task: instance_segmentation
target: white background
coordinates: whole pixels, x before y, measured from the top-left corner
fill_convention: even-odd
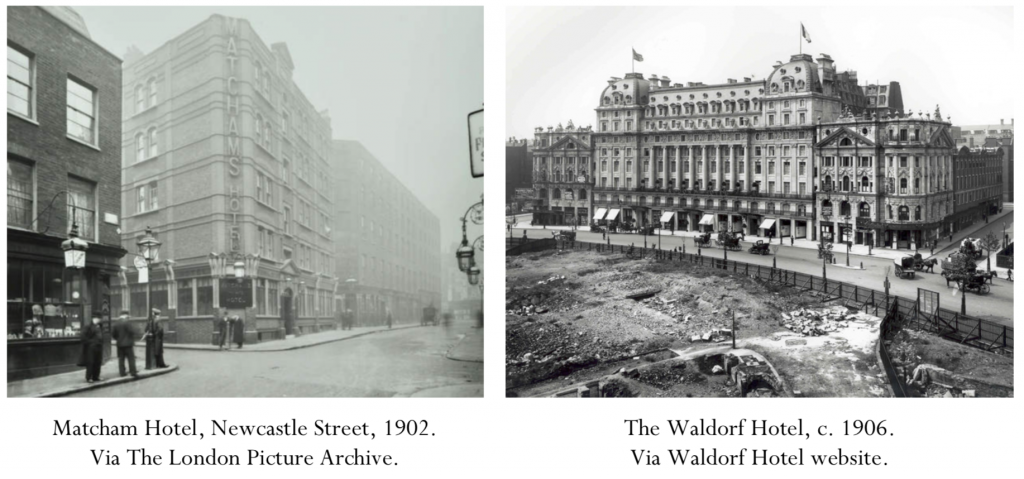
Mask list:
[[[894,477],[1019,476],[1021,405],[1018,399],[932,400],[834,399],[795,399],[756,401],[733,399],[648,399],[585,401],[504,399],[503,254],[494,246],[485,255],[487,265],[485,399],[113,399],[5,400],[3,408],[3,477],[169,477],[245,476],[250,477],[333,477],[350,474],[354,477],[544,477],[567,476],[604,477],[680,477],[710,474],[726,477],[755,474],[761,477]],[[102,416],[107,422],[141,424],[148,418],[171,422],[198,419],[203,430],[210,419],[226,419],[239,424],[279,424],[294,417],[309,425],[317,418],[339,423],[370,423],[379,434],[375,441],[322,438],[211,439],[179,438],[64,438],[52,436],[54,418],[93,422]],[[249,448],[320,456],[327,448],[340,452],[354,447],[394,455],[400,466],[388,468],[274,467],[218,468],[97,467],[91,464],[90,448],[123,449],[142,446],[154,451],[172,448],[201,453],[211,447],[242,454]],[[806,431],[823,423],[839,433],[843,419],[884,419],[892,437],[876,438],[766,439],[750,437],[692,440],[664,436],[657,438],[627,437],[624,418],[642,418],[654,424],[669,419],[715,419],[728,423],[743,418],[791,422],[803,417]],[[730,452],[742,447],[826,452],[839,447],[884,455],[887,467],[744,467],[633,467],[630,449],[704,448]],[[487,230],[490,245],[497,245],[503,236],[503,158],[505,102],[529,102],[529,98],[505,98],[505,5],[519,2],[485,2],[485,101],[492,165],[485,178]],[[389,419],[428,419],[436,436],[424,438],[382,438],[383,421]],[[984,65],[971,65],[969,52],[946,51],[952,68],[975,68],[984,76]],[[885,16],[887,2],[857,2]],[[915,2],[923,9],[941,8],[945,2]],[[935,35],[970,35],[969,31],[946,30]],[[851,32],[851,42],[860,34],[881,35],[885,32]],[[1006,102],[1016,101],[1016,91],[1006,91]],[[550,45],[565,50],[570,62],[571,45]],[[1017,64],[1018,78],[1020,58],[1005,58]],[[454,163],[465,169],[465,157]]]

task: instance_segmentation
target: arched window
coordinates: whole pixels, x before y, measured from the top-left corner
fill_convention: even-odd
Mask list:
[[[750,203],[750,211],[752,212],[756,212],[759,210],[759,206],[758,202],[754,201],[753,201],[751,202]]]
[[[840,142],[840,146],[850,146],[851,144],[851,140],[848,138],[843,138]]]
[[[900,183],[900,194],[905,194],[907,193],[906,188],[907,190],[908,183],[907,178],[900,178],[899,185]]]
[[[155,78],[149,80],[148,88],[149,92],[149,107],[152,107],[156,105],[158,100],[157,91],[157,83]]]
[[[864,175],[861,179],[861,191],[864,192],[869,192],[870,190],[870,184],[869,177],[865,176]]]
[[[844,217],[852,215],[851,214],[851,207],[850,203],[846,201],[842,201],[840,207],[840,215]]]
[[[859,206],[859,212],[858,216],[861,218],[870,218],[870,205],[866,202],[861,202]]]
[[[136,140],[137,155],[136,162],[142,161],[146,159],[146,154],[147,150],[146,143],[146,136],[142,133],[136,134]]]
[[[561,194],[560,189],[556,188],[552,190],[552,198],[555,199],[561,199]]]
[[[135,90],[136,108],[136,113],[143,112],[146,108],[146,96],[144,88],[142,85],[138,85]]]
[[[833,187],[832,181],[832,177],[830,175],[826,175],[823,181],[822,188],[827,191],[827,190],[831,190]]]
[[[264,124],[262,116],[258,114],[255,121],[255,126],[254,124],[255,129],[256,143],[262,145],[263,143],[263,128]]]
[[[921,220],[921,218],[922,210],[920,205],[919,205],[915,207],[914,218],[914,220]]]
[[[265,122],[264,135],[264,144],[268,151],[270,151],[272,147],[272,142],[273,138],[272,131],[272,126],[270,121]]]
[[[909,207],[904,205],[905,206],[900,206],[898,209],[898,220],[903,221],[907,221],[910,219],[909,216]]]
[[[842,180],[842,190],[845,191],[850,191],[851,187],[851,182],[849,176],[844,176]]]
[[[148,135],[148,143],[149,157],[153,157],[157,156],[158,152],[158,144],[157,131],[155,127],[149,130]]]

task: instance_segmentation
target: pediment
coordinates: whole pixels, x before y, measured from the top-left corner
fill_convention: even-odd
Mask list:
[[[851,145],[847,146],[872,147],[876,146],[874,142],[866,137],[846,127],[841,127],[815,144],[815,148],[820,148],[832,146],[833,147],[838,146],[843,139],[847,138],[851,140]]]

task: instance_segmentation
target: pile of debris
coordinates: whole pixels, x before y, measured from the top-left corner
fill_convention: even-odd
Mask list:
[[[847,321],[853,318],[848,309],[842,306],[835,306],[821,310],[811,310],[803,308],[791,312],[782,314],[782,326],[790,330],[805,336],[822,336],[848,326]]]

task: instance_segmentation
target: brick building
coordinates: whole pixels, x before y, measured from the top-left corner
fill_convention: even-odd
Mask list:
[[[986,148],[970,148],[965,146],[960,148],[953,160],[953,177],[955,192],[955,214],[952,219],[957,229],[965,227],[1001,209],[1003,201],[1003,169],[1006,150],[1000,147]]]
[[[390,309],[395,323],[419,321],[422,309],[431,304],[438,309],[441,304],[440,222],[438,218],[397,178],[358,141],[334,140],[331,149],[331,172],[334,185],[334,211],[337,227],[334,233],[335,274],[341,283],[339,302],[344,298],[345,305],[354,310],[361,324],[381,324],[386,318],[386,311]]]
[[[333,297],[340,285],[334,275],[333,222],[334,213],[329,158],[331,131],[330,116],[310,103],[292,80],[295,67],[285,43],[265,44],[247,20],[214,15],[146,55],[130,50],[123,67],[123,135],[119,146],[123,162],[123,208],[122,245],[133,252],[137,240],[149,225],[162,243],[161,262],[150,275],[153,307],[161,308],[171,319],[169,327],[179,342],[202,343],[211,341],[213,316],[221,306],[219,292],[224,276],[233,276],[233,264],[241,262],[251,283],[253,306],[238,312],[246,317],[246,341],[260,341],[335,327]],[[146,284],[139,284],[135,270],[126,268],[121,276],[118,301],[138,319],[146,312]]]
[[[532,153],[535,167],[533,177],[538,196],[545,206],[541,211],[534,211],[533,224],[552,225],[587,225],[590,221],[592,209],[592,193],[594,186],[592,175],[593,152],[592,145],[593,132],[590,127],[576,128],[570,120],[564,129],[560,123],[557,127],[536,128]]]
[[[8,7],[7,230],[7,351],[8,381],[74,370],[81,350],[78,332],[84,321],[97,311],[104,316],[103,328],[109,335],[111,280],[119,271],[118,261],[125,255],[118,233],[120,216],[121,60],[93,41],[79,14],[66,7]],[[89,242],[84,270],[66,269],[61,245],[75,225],[80,238]]]

